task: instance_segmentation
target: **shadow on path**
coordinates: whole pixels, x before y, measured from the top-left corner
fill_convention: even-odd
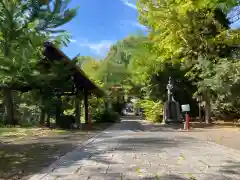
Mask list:
[[[99,133],[103,130],[110,126],[109,124],[98,124],[98,128],[94,126],[93,130],[89,132],[85,131],[81,131],[77,130],[68,132],[63,134],[57,134],[52,136],[38,137],[33,136],[17,140],[18,141],[4,142],[0,142],[0,180],[22,179],[26,179],[38,172],[47,167],[54,162],[67,153],[72,151],[80,145],[85,141]]]
[[[204,146],[210,146],[210,145],[203,141],[198,140],[191,137],[182,136],[178,133],[174,133],[178,128],[174,126],[175,129],[168,125],[151,125],[145,124],[140,120],[134,120],[134,116],[128,119],[127,117],[120,123],[118,123],[113,126],[104,133],[97,139],[83,148],[78,148],[74,151],[65,155],[50,168],[50,175],[51,175],[57,178],[68,178],[70,174],[78,175],[78,179],[85,180],[89,177],[96,177],[108,180],[120,179],[125,180],[125,175],[130,172],[136,177],[146,180],[154,179],[158,180],[159,179],[184,180],[191,179],[190,177],[186,177],[186,173],[172,172],[168,172],[163,174],[159,173],[163,169],[165,170],[174,166],[178,166],[177,162],[182,151],[197,151],[199,146],[199,151],[188,155],[190,156],[196,154],[198,155],[197,159],[201,160],[201,157],[204,157]],[[240,172],[238,160],[234,160],[230,161],[226,161],[224,165],[220,164],[216,167],[211,167],[207,165],[202,165],[203,168],[200,174],[194,174],[192,179],[196,175],[202,180],[229,180],[233,180],[233,176],[240,179]],[[220,151],[219,147],[212,145],[208,151],[210,152],[210,156],[214,156],[225,159],[232,152],[224,151]],[[146,164],[148,164],[148,169],[151,173],[146,173],[143,178],[136,172],[137,168],[144,169]],[[196,161],[192,161],[188,156],[188,159],[183,160],[183,164],[191,165],[195,166]],[[213,160],[209,160],[209,163],[214,163]],[[211,171],[206,171],[207,166]],[[143,167],[142,167],[141,163],[145,163]],[[134,159],[136,154],[138,158]],[[81,175],[82,172],[85,179]],[[159,174],[156,177],[155,173]],[[161,156],[156,156],[160,154]]]

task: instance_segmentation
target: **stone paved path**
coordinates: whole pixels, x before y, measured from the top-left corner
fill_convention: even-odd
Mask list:
[[[198,140],[184,135],[176,130],[167,130],[155,132],[148,131],[143,122],[135,120],[126,120],[121,123],[115,125],[100,135],[99,137],[88,142],[84,148],[79,148],[74,151],[69,153],[50,167],[44,172],[33,176],[30,180],[117,180],[129,180],[144,179],[146,180],[155,179],[168,180],[166,179],[177,180],[193,179],[200,180],[235,180],[240,179],[240,152],[219,145]]]

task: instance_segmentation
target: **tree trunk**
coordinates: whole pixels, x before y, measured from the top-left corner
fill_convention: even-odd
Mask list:
[[[6,123],[12,125],[16,125],[17,123],[17,122],[14,118],[14,108],[13,103],[12,90],[10,88],[6,87],[4,88],[3,88],[4,104],[5,111],[6,115]],[[4,46],[4,58],[9,56],[9,48],[8,43],[9,42],[5,41]],[[8,39],[9,41],[9,38]]]
[[[104,109],[107,110],[108,108],[108,104],[107,100],[104,100]]]
[[[201,103],[199,101],[198,105],[199,111],[199,122],[202,123],[202,114],[201,107]]]
[[[49,127],[50,127],[50,116],[47,112],[46,117],[47,115],[46,120],[46,126]]]
[[[210,99],[208,94],[206,95],[205,104],[205,121],[207,124],[212,123],[211,118],[211,104]]]
[[[6,123],[12,125],[16,125],[17,123],[16,119],[14,117],[14,108],[13,103],[12,90],[9,88],[5,88],[3,89],[4,101],[4,105],[6,116]]]
[[[40,122],[40,124],[41,126],[45,125],[46,112],[42,107],[41,109]]]

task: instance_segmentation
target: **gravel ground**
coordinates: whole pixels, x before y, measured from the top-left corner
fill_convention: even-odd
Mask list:
[[[78,130],[72,131],[68,131],[62,134],[48,134],[43,137],[35,136],[26,136],[19,138],[13,137],[15,138],[3,137],[0,138],[0,180],[20,180],[28,179],[31,175],[36,173],[47,167],[52,163],[70,151],[74,150],[78,146],[85,141],[98,134],[103,130],[110,126],[110,124],[94,124],[92,131],[84,131]],[[36,132],[38,134],[42,132]]]

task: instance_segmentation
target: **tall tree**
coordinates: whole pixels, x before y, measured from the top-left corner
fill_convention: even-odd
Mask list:
[[[155,43],[155,47],[159,48],[160,55],[159,59],[166,61],[171,61],[172,63],[181,62],[186,67],[191,69],[187,74],[190,79],[196,82],[198,88],[198,92],[202,94],[205,102],[206,122],[211,121],[211,106],[210,102],[211,91],[210,84],[206,83],[206,80],[212,77],[214,73],[213,69],[215,64],[222,58],[231,56],[231,45],[233,45],[234,41],[239,41],[236,35],[238,33],[229,30],[229,23],[226,17],[226,13],[234,6],[238,5],[238,1],[226,0],[225,1],[219,0],[215,0],[180,1],[176,0],[170,1],[162,1],[140,0],[138,5],[140,14],[140,21],[151,29],[150,37]]]
[[[70,21],[76,14],[76,9],[68,9],[67,6],[69,2],[68,0],[53,0],[43,1],[25,0],[27,1],[19,0],[0,0],[0,10],[1,14],[0,21],[0,46],[1,62],[0,73],[2,77],[1,82],[4,94],[4,101],[8,123],[13,124],[17,123],[14,118],[14,111],[11,91],[17,86],[25,84],[28,76],[32,71],[36,64],[42,57],[43,44],[49,37],[52,33],[62,32],[54,29]]]
[[[115,73],[114,72],[115,76],[121,77],[120,81],[115,81],[123,87],[126,94],[137,95],[135,96],[140,96],[141,83],[138,82],[133,80],[132,76],[136,69],[132,66],[132,57],[135,52],[140,50],[139,47],[142,43],[143,44],[147,37],[136,35],[133,36],[129,36],[119,41],[111,47],[109,52],[105,60],[112,63],[113,64],[118,64],[118,69],[122,72],[117,71],[115,71],[119,73]],[[111,65],[108,66],[111,67]]]

